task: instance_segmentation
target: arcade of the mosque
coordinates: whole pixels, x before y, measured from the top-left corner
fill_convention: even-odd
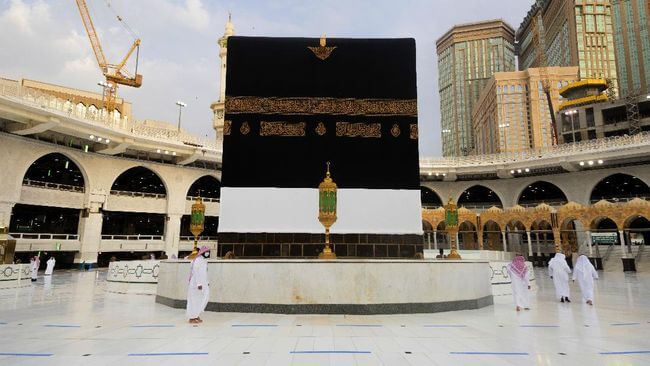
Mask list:
[[[285,38],[235,36],[231,17],[218,41],[221,79],[217,101],[209,105],[215,138],[200,137],[183,128],[185,103],[178,100],[178,123],[135,118],[131,102],[119,96],[117,88],[142,86],[143,76],[124,71],[130,56],[139,57],[140,39],[136,39],[120,65],[107,63],[84,0],[76,2],[105,80],[99,93],[30,79],[0,78],[0,327],[0,363],[49,358],[59,365],[80,362],[135,364],[140,360],[185,364],[207,359],[224,364],[462,364],[470,361],[485,364],[521,356],[522,364],[568,364],[610,356],[618,364],[644,364],[650,351],[644,343],[649,294],[645,281],[650,269],[650,91],[627,86],[640,83],[633,70],[617,79],[611,65],[591,70],[586,66],[587,50],[567,48],[579,65],[555,65],[529,48],[543,47],[543,24],[557,8],[554,0],[536,2],[517,33],[501,19],[455,26],[437,41],[443,157],[421,157],[421,144],[431,138],[419,132],[415,39]],[[477,51],[463,63],[454,58],[470,48]],[[558,46],[541,51],[557,58]],[[449,91],[463,89],[460,98]],[[275,56],[263,57],[270,47]]]

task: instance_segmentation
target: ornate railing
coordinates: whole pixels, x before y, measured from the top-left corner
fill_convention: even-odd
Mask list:
[[[603,200],[613,203],[621,203],[628,202],[636,198],[639,198],[645,200],[650,201],[650,197],[642,196],[634,196],[632,197],[620,197],[612,198],[592,199],[591,198],[590,203],[593,204]]]
[[[79,234],[65,234],[43,233],[9,233],[15,239],[24,239],[47,240],[79,240]]]
[[[82,193],[86,191],[83,186],[76,186],[64,184],[55,183],[39,181],[27,179],[23,179],[23,186],[27,186],[41,188],[51,189],[63,191],[69,191]]]
[[[215,198],[205,197],[200,197],[201,198],[203,202],[211,202],[218,203],[220,202],[220,198],[219,197]],[[186,200],[189,201],[195,201],[198,197],[199,196],[186,196]]]
[[[120,234],[116,235],[102,235],[101,238],[103,240],[134,240],[138,241],[145,240],[163,240],[163,236],[161,235],[146,235],[136,234],[132,235],[124,234]]]
[[[217,241],[219,237],[215,236],[198,236],[199,242],[202,241]],[[180,236],[180,241],[192,241],[194,240],[194,236]]]
[[[446,168],[454,168],[472,166],[487,166],[499,164],[505,164],[537,160],[543,158],[563,157],[570,156],[580,153],[599,153],[637,146],[647,146],[650,142],[650,132],[644,132],[636,135],[626,136],[617,136],[558,145],[539,149],[532,149],[520,152],[511,152],[495,154],[440,158],[420,158],[420,166],[422,171]]]
[[[109,113],[104,109],[90,108],[86,105],[82,108],[66,100],[39,90],[22,86],[16,81],[0,78],[0,96],[28,105],[46,110],[64,116],[74,118],[83,122],[98,126],[107,127],[132,136],[159,140],[169,143],[174,143],[201,149],[207,151],[220,152],[215,141],[186,133],[181,131],[146,125],[132,121],[118,113]]]
[[[115,190],[111,190],[110,193],[112,195],[120,196],[135,197],[150,198],[161,199],[165,199],[167,194],[155,193],[139,192],[127,191]]]

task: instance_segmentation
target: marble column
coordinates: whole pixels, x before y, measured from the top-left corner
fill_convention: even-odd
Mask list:
[[[593,257],[593,246],[592,242],[591,231],[587,230],[585,233],[587,237],[587,241],[589,253],[589,257]]]
[[[433,232],[434,244],[434,249],[437,250],[438,250],[437,235],[437,231],[435,231]]]
[[[80,252],[75,253],[74,262],[76,264],[85,263],[93,267],[97,265],[98,253],[100,251],[101,237],[101,233],[103,221],[103,217],[102,213],[92,209],[89,210],[88,217],[81,217],[79,224],[79,238],[81,245]]]
[[[562,252],[561,232],[560,229],[553,229],[554,242],[555,246],[555,252],[558,253]]]
[[[528,247],[528,251],[529,257],[531,257],[533,256],[532,241],[531,237],[531,233],[530,231],[526,231],[527,237]]]
[[[182,214],[169,214],[168,217],[169,218],[165,226],[165,234],[164,238],[165,242],[165,253],[169,259],[173,255],[178,256],[179,249],[180,235],[180,227]]]
[[[11,202],[1,201],[0,204],[0,227],[5,227],[9,228],[10,227],[10,223],[12,210],[15,204],[15,202]]]
[[[506,231],[501,231],[503,243],[503,248],[504,252],[508,252],[507,239]]]
[[[541,247],[539,235],[539,232],[536,232],[536,251],[538,256],[541,256]]]
[[[482,231],[477,231],[477,237],[479,250],[483,250],[484,246],[484,244],[483,231],[481,230]]]
[[[621,244],[621,248],[622,258],[626,258],[627,256],[627,254],[625,248],[625,237],[624,232],[623,230],[619,230],[619,236]]]

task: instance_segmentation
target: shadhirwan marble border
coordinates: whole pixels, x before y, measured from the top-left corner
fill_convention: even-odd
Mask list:
[[[368,315],[395,314],[432,313],[466,310],[474,310],[493,305],[493,295],[475,299],[427,303],[401,303],[379,304],[271,304],[249,303],[229,303],[209,302],[206,308],[207,311],[220,312],[259,313],[290,314],[297,314]],[[186,308],[186,300],[173,299],[158,295],[155,302],[174,308]]]

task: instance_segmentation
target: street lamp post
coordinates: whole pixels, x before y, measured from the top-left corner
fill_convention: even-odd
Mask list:
[[[181,126],[181,120],[182,108],[187,106],[187,104],[181,101],[177,101],[175,104],[179,106],[179,110],[178,125],[178,131],[180,134]]]
[[[102,109],[102,110],[107,108],[106,103],[106,91],[110,86],[109,84],[104,81],[101,81],[97,83],[97,85],[102,87],[102,102],[104,105]]]

